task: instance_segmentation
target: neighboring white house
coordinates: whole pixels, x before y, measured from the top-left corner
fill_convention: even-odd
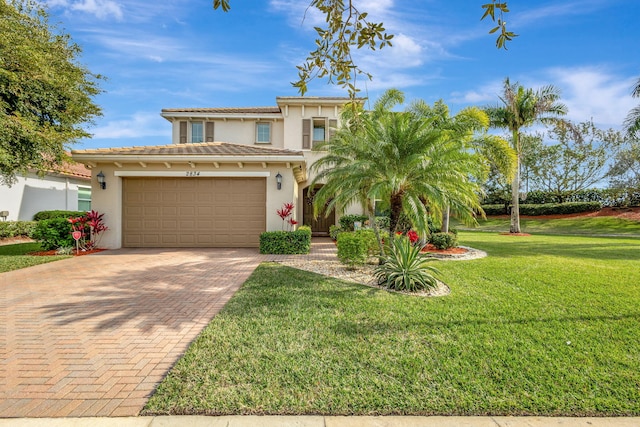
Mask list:
[[[4,211],[9,213],[6,220],[32,220],[34,215],[38,212],[46,210],[56,210],[87,211],[91,209],[91,173],[83,164],[63,164],[59,171],[47,172],[43,178],[34,173],[29,173],[25,176],[18,177],[17,182],[10,186],[0,184],[0,212]]]
[[[278,97],[276,107],[163,109],[161,115],[172,124],[172,143],[168,145],[72,151],[72,159],[91,167],[93,178],[92,207],[105,215],[105,221],[110,228],[101,241],[106,248],[136,247],[258,247],[260,232],[283,229],[283,222],[275,212],[285,203],[295,203],[294,218],[301,224],[310,225],[315,235],[325,235],[336,219],[332,212],[327,218],[314,218],[312,213],[309,166],[322,154],[310,151],[318,142],[328,140],[339,124],[341,109],[350,99],[340,97]],[[101,189],[97,179],[99,174],[104,177],[105,188]]]

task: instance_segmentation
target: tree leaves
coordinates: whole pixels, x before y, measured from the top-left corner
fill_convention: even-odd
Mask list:
[[[93,74],[78,63],[77,58],[81,50],[66,34],[55,33],[55,28],[48,25],[46,12],[37,3],[16,1],[10,3],[0,2],[0,33],[4,35],[0,42],[0,181],[11,184],[17,175],[32,170],[42,173],[55,168],[58,164],[66,159],[66,146],[81,138],[91,136],[82,128],[83,124],[92,123],[93,118],[101,114],[100,108],[93,103],[92,97],[100,93],[98,82],[102,77]]]
[[[394,35],[387,32],[382,22],[374,22],[368,19],[368,12],[359,10],[355,5],[356,0],[319,0],[311,0],[308,8],[317,8],[325,17],[326,27],[316,27],[315,50],[311,51],[303,64],[297,66],[298,80],[291,83],[302,96],[307,92],[309,82],[317,78],[327,78],[329,83],[334,83],[346,89],[353,100],[360,90],[357,86],[357,78],[361,76],[370,80],[373,76],[355,63],[352,56],[352,49],[367,49],[374,51],[391,46]],[[497,48],[506,50],[507,42],[512,41],[516,34],[508,30],[503,17],[509,10],[506,2],[494,1],[482,5],[484,13],[481,19],[489,18],[498,25],[488,32],[493,34],[499,31],[496,41]],[[214,9],[230,10],[229,0],[213,0]]]

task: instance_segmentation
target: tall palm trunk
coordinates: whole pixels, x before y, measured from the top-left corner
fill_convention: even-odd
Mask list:
[[[450,232],[449,231],[450,210],[450,206],[447,204],[445,209],[443,210],[441,232],[446,233]]]
[[[402,210],[402,193],[395,193],[391,195],[390,202],[390,227],[391,239],[397,230],[397,226],[401,216]]]
[[[510,220],[510,233],[520,233],[521,231],[520,225],[519,206],[520,173],[520,149],[519,136],[517,132],[514,132],[514,147],[516,151],[516,168],[512,184],[512,204]]]

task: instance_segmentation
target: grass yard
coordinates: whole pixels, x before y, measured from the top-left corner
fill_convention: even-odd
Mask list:
[[[461,244],[488,251],[489,257],[473,261],[437,262],[452,293],[447,297],[423,298],[391,293],[273,264],[261,265],[239,291],[197,339],[159,387],[143,414],[313,414],[574,415],[640,415],[640,239],[554,236],[516,237],[485,233],[460,232]]]
[[[31,243],[23,243],[0,246],[0,273],[8,271],[15,270],[31,266],[50,262],[62,259],[68,258],[71,256],[62,256],[58,255],[54,256],[36,256],[28,255],[28,253],[41,250],[39,242],[33,242]]]
[[[640,237],[640,221],[609,216],[603,216],[601,217],[577,217],[561,219],[530,219],[525,217],[521,217],[521,228],[523,233],[542,234],[575,235],[599,235],[603,236],[612,235],[619,236]],[[490,217],[485,220],[479,219],[479,225],[476,229],[481,231],[504,232],[509,232],[510,222],[508,218],[500,218]],[[460,229],[465,229],[465,226],[459,226]]]

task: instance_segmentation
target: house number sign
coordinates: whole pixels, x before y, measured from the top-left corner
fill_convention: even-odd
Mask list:
[[[189,177],[193,177],[200,176],[200,171],[186,171],[186,176]]]

